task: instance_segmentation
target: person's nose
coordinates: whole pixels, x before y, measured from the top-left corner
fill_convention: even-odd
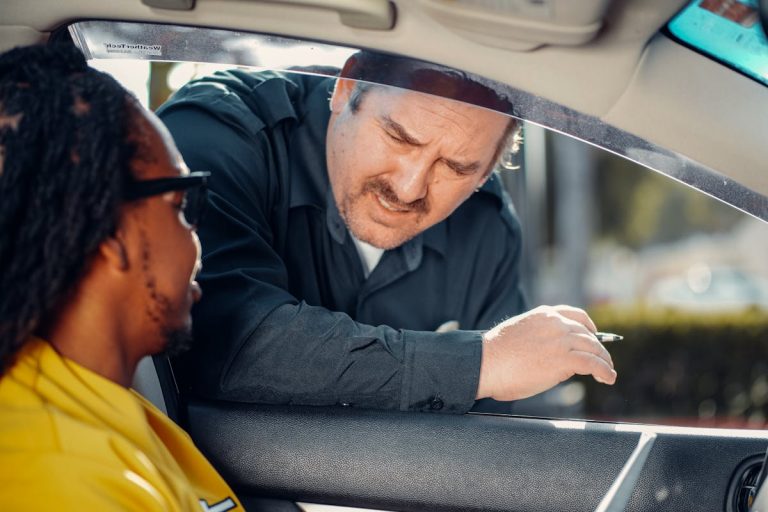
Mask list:
[[[390,181],[399,200],[405,203],[412,203],[427,196],[431,172],[431,166],[423,160],[415,159],[401,159],[393,173]]]

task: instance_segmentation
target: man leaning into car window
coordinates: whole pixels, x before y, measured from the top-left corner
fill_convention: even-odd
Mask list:
[[[205,297],[195,308],[195,347],[181,365],[192,392],[205,397],[253,402],[351,406],[463,413],[478,399],[515,400],[537,394],[576,374],[592,374],[599,382],[614,383],[616,376],[610,356],[592,334],[597,329],[584,311],[567,306],[541,307],[527,312],[519,281],[520,224],[494,170],[497,157],[518,136],[519,121],[495,111],[512,111],[509,102],[490,88],[459,73],[405,59],[360,52],[349,58],[338,80],[334,77],[233,70],[189,83],[158,111],[188,163],[212,173],[209,215],[199,229],[204,251],[201,281]]]
[[[138,361],[146,355],[181,350],[191,337],[191,306],[201,295],[193,276],[199,268],[199,244],[193,228],[181,214],[186,192],[204,183],[204,175],[188,172],[164,126],[110,77],[90,68],[75,47],[39,47],[14,49],[0,56],[0,311],[0,506],[4,510],[193,511],[242,509],[232,491],[180,428],[129,388]],[[195,221],[194,211],[189,210],[186,219]]]

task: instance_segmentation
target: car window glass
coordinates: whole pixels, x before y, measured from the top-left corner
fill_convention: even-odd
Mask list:
[[[515,205],[524,241],[520,274],[531,305],[566,303],[587,308],[601,330],[620,333],[625,339],[608,346],[620,375],[616,386],[608,387],[577,377],[544,394],[515,404],[514,413],[524,415],[704,426],[764,428],[768,419],[768,274],[768,230],[765,198],[681,156],[537,97],[514,91],[518,113],[526,120],[521,151],[504,154],[497,175]],[[225,31],[172,27],[200,44],[183,46],[158,25],[79,23],[72,32],[96,66],[113,73],[146,104],[155,109],[174,91],[192,79],[236,66],[246,70],[302,68],[302,72],[331,75],[355,49]]]

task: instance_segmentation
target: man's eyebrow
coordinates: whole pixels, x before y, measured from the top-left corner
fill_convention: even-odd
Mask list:
[[[409,144],[415,146],[423,146],[424,144],[414,137],[408,133],[406,129],[400,124],[395,121],[386,114],[383,118],[384,123],[388,129],[390,129],[395,132],[400,139]]]
[[[480,162],[476,161],[468,163],[462,163],[454,160],[448,159],[444,159],[444,162],[453,170],[459,173],[464,174],[471,174],[478,171],[481,167]]]

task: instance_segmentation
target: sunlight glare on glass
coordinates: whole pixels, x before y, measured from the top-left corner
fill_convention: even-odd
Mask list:
[[[168,75],[167,80],[167,85],[172,91],[176,91],[190,81],[199,78],[210,75],[217,71],[223,71],[236,67],[230,64],[216,64],[188,62],[182,62],[175,65]]]
[[[109,59],[94,59],[89,61],[89,65],[94,68],[109,74],[135,95],[142,106],[148,107],[149,103],[149,95],[148,86],[150,75],[150,62],[143,60],[135,60],[121,59],[117,60]]]

